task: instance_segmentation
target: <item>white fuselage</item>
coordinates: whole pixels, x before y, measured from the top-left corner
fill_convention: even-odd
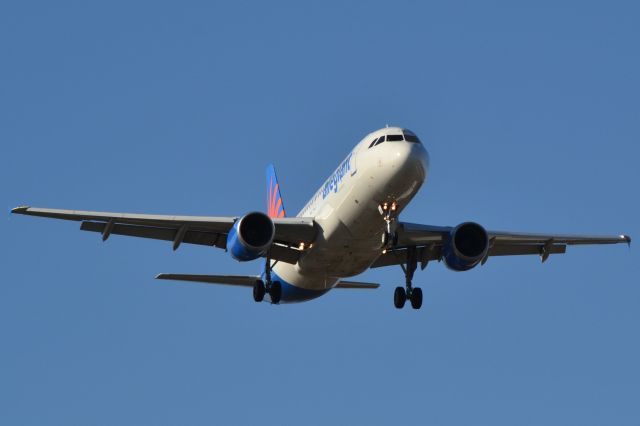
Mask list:
[[[383,204],[396,202],[398,213],[403,210],[420,189],[427,176],[429,159],[427,151],[421,143],[402,141],[387,141],[369,148],[372,141],[382,135],[401,134],[402,129],[390,127],[373,132],[360,141],[300,212],[297,217],[313,217],[318,226],[318,234],[312,246],[304,250],[297,264],[276,263],[272,271],[294,287],[311,290],[326,290],[334,287],[341,278],[357,275],[368,269],[382,253],[381,237],[386,230],[386,223],[378,208]]]

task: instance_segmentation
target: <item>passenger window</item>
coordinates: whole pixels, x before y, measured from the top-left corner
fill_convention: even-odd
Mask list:
[[[391,141],[389,142],[396,141],[403,141],[403,136],[401,135],[387,135],[387,141]]]

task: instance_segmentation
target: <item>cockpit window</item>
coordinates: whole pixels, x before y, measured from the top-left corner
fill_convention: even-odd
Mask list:
[[[385,135],[382,136],[378,138],[373,140],[369,146],[369,148],[376,146],[385,141]]]
[[[418,137],[413,133],[409,133],[405,131],[404,134],[397,134],[383,135],[378,138],[373,140],[370,144],[368,148],[371,148],[378,145],[386,140],[387,142],[406,141],[412,143],[421,143]]]
[[[404,136],[405,140],[408,142],[417,143],[421,143],[417,136],[416,136],[412,134],[405,133]]]

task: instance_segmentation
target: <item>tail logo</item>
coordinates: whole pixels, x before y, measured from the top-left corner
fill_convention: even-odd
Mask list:
[[[267,168],[267,213],[270,218],[281,218],[285,217],[285,212],[278,182],[273,166],[269,165]]]

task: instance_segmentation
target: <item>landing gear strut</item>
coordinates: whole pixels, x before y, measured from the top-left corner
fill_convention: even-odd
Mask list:
[[[398,241],[398,237],[396,229],[397,227],[397,213],[398,215],[397,203],[394,201],[390,203],[385,202],[377,207],[386,224],[385,230],[382,235],[381,244],[382,242],[382,248],[391,248],[396,246]]]
[[[412,281],[414,273],[417,268],[417,251],[416,247],[407,247],[407,259],[406,264],[400,264],[405,274],[405,288],[401,287],[396,287],[394,294],[394,306],[399,309],[403,308],[407,299],[409,300],[413,309],[421,309],[423,298],[422,289],[418,287],[414,288],[412,285]]]
[[[265,270],[265,283],[261,280],[256,281],[253,288],[253,295],[254,301],[259,302],[263,301],[265,294],[269,294],[271,299],[272,304],[277,304],[280,302],[282,293],[282,287],[280,281],[272,281],[271,276],[271,269],[274,265],[271,265],[271,259],[267,256]]]

